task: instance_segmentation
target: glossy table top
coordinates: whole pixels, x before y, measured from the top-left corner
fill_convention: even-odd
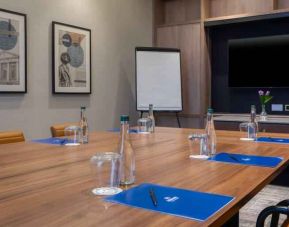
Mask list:
[[[280,156],[284,158],[283,162],[276,168],[268,168],[211,162],[203,160],[189,159],[191,143],[188,139],[188,134],[201,131],[191,129],[157,128],[155,133],[150,135],[131,134],[132,144],[136,153],[136,181],[135,185],[146,182],[200,191],[234,196],[235,200],[205,222],[199,222],[125,206],[103,202],[101,198],[93,195],[90,190],[94,187],[94,181],[90,168],[89,159],[95,152],[104,151],[116,151],[118,142],[118,134],[110,132],[96,132],[90,134],[90,143],[76,147],[70,147],[29,142],[10,144],[0,146],[0,226],[153,226],[194,226],[221,225],[237,213],[239,209],[267,184],[289,164],[289,154],[288,145],[261,143],[241,141],[239,132],[223,131],[217,131],[217,151],[272,156]],[[285,134],[261,134],[276,137],[289,137]]]

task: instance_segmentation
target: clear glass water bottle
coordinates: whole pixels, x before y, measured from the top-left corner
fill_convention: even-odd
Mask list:
[[[123,114],[120,118],[120,122],[121,126],[120,135],[119,152],[121,156],[120,173],[120,184],[125,185],[129,185],[134,183],[135,179],[135,156],[134,151],[131,144],[129,136],[129,116]]]
[[[155,128],[155,120],[153,112],[153,104],[149,104],[149,113],[148,118],[151,119],[152,123],[151,124],[150,130],[149,130],[152,134],[154,132]]]
[[[85,115],[85,113],[86,107],[83,107],[82,105],[81,110],[81,117],[80,122],[81,134],[81,138],[80,138],[82,143],[88,143],[88,135],[89,133],[88,128],[88,124],[87,119]]]
[[[216,146],[217,142],[215,129],[214,125],[213,114],[213,109],[209,108],[207,112],[207,121],[205,131],[206,131],[207,139],[207,143],[206,147],[207,155],[209,156],[213,156],[216,152]]]
[[[248,138],[256,139],[257,137],[258,128],[258,124],[256,120],[256,109],[255,105],[251,105],[250,121],[250,125],[249,126],[251,127],[248,127]]]

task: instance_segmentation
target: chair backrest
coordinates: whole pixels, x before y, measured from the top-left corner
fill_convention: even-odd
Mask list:
[[[271,215],[271,220],[270,227],[277,227],[278,225],[280,214],[287,215],[287,219],[285,220],[281,226],[284,227],[288,227],[289,223],[289,200],[285,200],[280,202],[275,206],[271,206],[266,208],[262,210],[258,217],[256,225],[256,227],[264,227],[265,221],[267,217]]]
[[[24,142],[25,140],[24,135],[22,131],[2,131],[4,132],[0,132],[0,144],[14,143],[17,142]]]
[[[65,122],[67,123],[56,124],[51,126],[50,128],[52,136],[53,137],[60,137],[64,136],[64,130],[66,127],[74,125],[77,126],[79,125],[79,123],[71,122]]]

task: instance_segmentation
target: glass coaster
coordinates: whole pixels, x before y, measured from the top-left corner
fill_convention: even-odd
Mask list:
[[[93,194],[96,195],[112,195],[117,194],[123,191],[121,188],[113,187],[103,187],[99,188],[94,188],[92,191]]]

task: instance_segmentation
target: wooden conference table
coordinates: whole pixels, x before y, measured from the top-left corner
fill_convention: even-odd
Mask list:
[[[188,134],[199,130],[185,129],[157,128],[156,133],[149,135],[132,134],[132,143],[136,153],[136,161],[137,179],[135,185],[146,182],[200,191],[234,196],[235,200],[205,222],[200,222],[110,203],[103,202],[101,198],[92,195],[91,190],[94,186],[94,182],[90,169],[89,159],[95,152],[116,150],[118,140],[118,133],[102,132],[91,133],[89,144],[76,147],[70,147],[35,143],[31,142],[4,145],[0,145],[0,226],[137,226],[220,226],[236,217],[240,208],[285,168],[289,163],[289,145],[271,144],[239,141],[240,132],[222,131],[217,131],[218,144],[216,150],[230,152],[274,156],[281,156],[285,159],[277,168],[269,168],[228,164],[198,160],[192,160],[188,158],[190,151],[190,143],[187,138]],[[289,137],[285,134],[276,134],[270,136]]]

